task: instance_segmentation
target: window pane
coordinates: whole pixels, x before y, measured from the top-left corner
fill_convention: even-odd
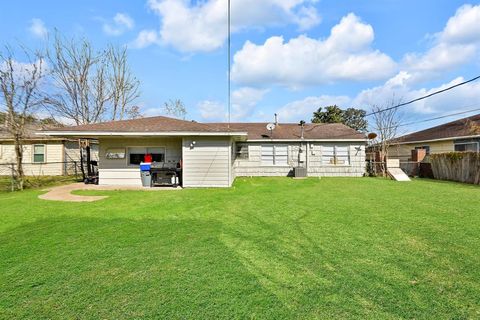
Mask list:
[[[129,163],[133,165],[139,165],[142,161],[143,163],[144,158],[144,154],[130,153],[129,158]]]
[[[152,157],[152,161],[155,162],[164,162],[165,158],[165,149],[161,147],[150,147],[148,148],[147,149],[147,153],[151,155]]]
[[[152,161],[155,162],[164,162],[165,155],[162,153],[152,153],[151,155],[152,157]]]
[[[284,166],[288,165],[288,147],[283,145],[278,145],[274,147],[275,149],[275,160],[274,158],[275,165]]]
[[[44,162],[44,154],[34,154],[34,163],[39,163]]]
[[[262,145],[261,148],[261,156],[262,164],[265,165],[273,165],[274,163],[274,150],[273,145]]]
[[[44,154],[44,150],[45,146],[43,145],[34,145],[34,154]]]
[[[335,164],[334,153],[334,147],[332,146],[322,146],[322,165],[330,165]]]
[[[477,152],[478,150],[478,144],[474,142],[473,143],[455,144],[455,151],[462,152],[470,151]]]

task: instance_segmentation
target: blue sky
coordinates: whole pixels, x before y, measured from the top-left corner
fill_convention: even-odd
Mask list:
[[[418,1],[402,0],[367,1],[299,0],[232,0],[232,89],[232,120],[237,121],[270,121],[276,111],[282,121],[310,120],[313,109],[335,103],[345,108],[350,106],[368,109],[374,104],[383,105],[393,96],[404,101],[480,74],[480,4],[476,2],[427,0]],[[142,95],[137,102],[147,116],[161,114],[163,102],[169,99],[182,99],[188,108],[188,118],[204,121],[225,120],[227,93],[226,0],[135,0],[33,1],[17,0],[3,3],[0,15],[0,38],[2,43],[20,42],[32,47],[43,45],[46,33],[51,33],[55,27],[67,36],[86,36],[99,48],[111,43],[128,46],[132,69],[141,82]],[[474,83],[444,95],[418,103],[403,109],[405,123],[480,107],[480,83]],[[453,118],[405,127],[406,132],[454,119]]]

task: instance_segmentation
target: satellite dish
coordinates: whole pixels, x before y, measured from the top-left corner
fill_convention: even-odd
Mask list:
[[[369,133],[367,137],[368,137],[369,140],[372,140],[376,138],[377,136],[377,134],[375,133]]]
[[[267,129],[268,130],[273,131],[275,128],[276,127],[274,123],[268,123],[266,127]]]

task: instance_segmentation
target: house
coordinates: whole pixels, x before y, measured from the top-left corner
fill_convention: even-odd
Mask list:
[[[64,128],[59,128],[43,132],[51,136],[73,138],[88,138],[97,139],[99,143],[99,183],[103,185],[141,185],[139,166],[146,154],[150,155],[153,161],[165,168],[182,167],[182,187],[230,187],[237,176],[290,176],[294,167],[304,167],[309,176],[363,176],[364,170],[366,136],[342,124],[307,124],[303,126],[296,124],[277,124],[273,130],[267,130],[267,123],[201,123],[159,116],[132,120],[115,121]]]
[[[23,142],[24,153],[22,162],[25,175],[29,176],[52,175],[50,176],[73,174],[75,173],[75,163],[80,163],[79,141],[61,137],[55,137],[35,134],[46,128],[43,125],[34,123],[26,125],[26,138]],[[11,175],[11,164],[16,162],[15,146],[13,139],[4,126],[0,126],[0,175]],[[92,149],[92,154],[95,159],[97,153],[95,150],[99,148],[93,144]]]
[[[459,151],[459,152],[466,151],[480,152],[480,113],[473,116],[461,119],[420,131],[406,135],[394,140],[389,149],[389,157],[394,158],[398,158],[402,161],[411,161],[412,150],[421,149],[425,150],[426,155],[433,153],[439,153]]]

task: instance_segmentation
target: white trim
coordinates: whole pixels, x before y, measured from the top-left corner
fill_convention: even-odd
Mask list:
[[[182,132],[142,132],[110,132],[80,131],[44,131],[42,132],[37,132],[36,135],[61,136],[78,136],[82,137],[89,136],[117,136],[121,137],[126,136],[137,136],[141,137],[146,136],[248,136],[247,132]]]
[[[425,140],[412,141],[404,142],[395,142],[390,145],[412,144],[422,143],[429,142],[443,141],[454,140],[463,139],[476,138],[480,138],[480,135],[472,135],[470,136],[460,136],[444,138],[435,139]]]

